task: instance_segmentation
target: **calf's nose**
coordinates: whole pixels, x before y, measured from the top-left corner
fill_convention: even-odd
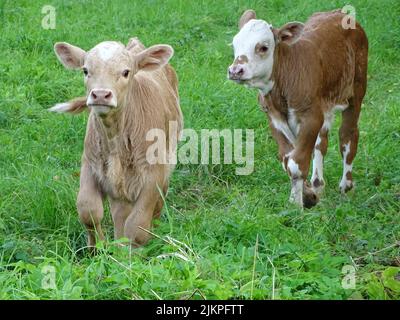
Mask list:
[[[111,90],[101,89],[95,89],[90,92],[92,103],[98,105],[109,105],[113,97],[112,91]]]
[[[234,66],[230,66],[228,71],[229,75],[229,79],[234,80],[240,80],[244,73],[244,68],[240,65],[232,65]]]

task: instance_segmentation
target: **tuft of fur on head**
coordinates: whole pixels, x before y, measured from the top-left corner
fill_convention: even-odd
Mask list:
[[[51,108],[47,110],[51,112],[64,113],[68,113],[77,114],[82,112],[87,109],[87,105],[86,104],[87,98],[85,97],[80,97],[72,100],[68,102],[60,103],[57,104]]]

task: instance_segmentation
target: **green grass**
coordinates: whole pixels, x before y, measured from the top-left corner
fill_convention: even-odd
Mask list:
[[[329,0],[210,1],[162,0],[134,1],[7,1],[1,0],[0,83],[0,299],[183,299],[187,298],[236,299],[400,299],[399,248],[393,245],[400,240],[400,71],[400,3],[396,0],[353,0],[358,19],[366,29],[370,44],[369,84],[360,122],[360,145],[354,168],[356,190],[346,196],[339,195],[338,186],[342,170],[338,146],[339,115],[332,131],[325,167],[327,186],[325,195],[318,207],[302,211],[288,204],[289,182],[277,158],[277,147],[271,137],[265,117],[257,104],[256,93],[226,81],[226,68],[231,63],[232,51],[229,44],[237,30],[237,19],[246,8],[253,8],[263,18],[277,26],[293,20],[303,21],[314,12],[342,7],[348,2]],[[111,219],[108,211],[103,222],[110,242],[99,245],[99,253],[93,258],[80,249],[85,246],[85,231],[78,221],[75,205],[87,115],[73,117],[50,114],[45,110],[54,104],[83,94],[82,74],[65,70],[57,60],[52,47],[56,41],[66,41],[88,49],[103,40],[126,41],[136,35],[147,45],[166,43],[176,48],[172,64],[179,74],[181,102],[186,128],[249,128],[255,130],[255,172],[248,176],[236,176],[234,165],[178,166],[173,176],[164,214],[154,231],[158,235],[148,245],[129,254],[127,249],[117,247],[113,241]],[[41,7],[47,4],[54,5],[58,13],[56,30],[41,29]],[[342,284],[342,266],[357,264],[355,289],[343,289]],[[56,273],[56,289],[42,289],[43,266],[54,266]]]

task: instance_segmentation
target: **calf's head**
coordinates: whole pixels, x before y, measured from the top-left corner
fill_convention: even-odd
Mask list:
[[[239,21],[239,33],[235,35],[232,43],[234,52],[234,62],[228,69],[228,78],[236,83],[260,89],[265,90],[270,82],[274,64],[274,53],[277,46],[284,45],[292,45],[300,38],[304,25],[298,22],[291,22],[278,29],[273,28],[270,24],[263,20],[256,20],[256,13],[252,10],[247,10],[242,16]]]
[[[138,52],[131,43],[126,46],[118,42],[107,41],[99,44],[87,52],[77,47],[67,43],[56,43],[54,47],[57,57],[66,68],[71,69],[81,69],[83,74],[87,93],[86,105],[99,115],[104,115],[123,106],[128,94],[132,80],[136,73],[140,71],[151,71],[161,67],[168,63],[173,54],[173,48],[167,45],[156,45]],[[62,112],[73,112],[72,104],[59,104],[52,108],[51,111]]]

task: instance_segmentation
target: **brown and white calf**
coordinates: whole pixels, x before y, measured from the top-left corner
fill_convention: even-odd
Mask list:
[[[356,154],[359,134],[358,123],[362,101],[366,92],[367,80],[368,40],[362,27],[356,22],[356,29],[344,29],[342,23],[346,16],[339,11],[316,13],[304,24],[297,22],[290,22],[280,28],[275,28],[263,20],[257,20],[255,12],[248,9],[239,20],[240,32],[232,39],[235,58],[234,63],[229,67],[228,76],[233,81],[259,90],[259,102],[268,116],[272,133],[279,146],[279,154],[284,168],[291,179],[291,201],[303,206],[309,207],[316,204],[324,186],[323,169],[323,158],[327,152],[328,136],[336,110],[342,111],[342,123],[340,129],[340,149],[343,160],[343,175],[339,189],[344,193],[353,188],[352,164]],[[306,182],[313,152],[314,153],[311,186]]]
[[[82,69],[88,97],[79,98],[66,103],[57,104],[49,110],[56,112],[65,112],[78,113],[89,107],[89,115],[83,153],[80,180],[80,188],[77,200],[77,207],[81,221],[86,226],[88,233],[88,246],[95,246],[96,234],[100,239],[104,238],[101,226],[103,215],[103,200],[109,199],[116,238],[126,237],[130,239],[133,245],[143,245],[149,240],[149,234],[145,231],[151,228],[153,217],[158,217],[164,204],[160,192],[166,194],[170,175],[173,170],[173,164],[150,164],[146,158],[146,152],[151,142],[146,140],[146,132],[155,128],[163,130],[167,138],[167,149],[175,153],[177,138],[183,122],[179,104],[178,83],[175,71],[168,63],[173,54],[173,49],[167,45],[156,45],[147,49],[136,39],[132,39],[127,46],[117,42],[102,42],[88,52],[66,43],[56,43],[55,48],[56,55],[65,67],[71,69]],[[177,133],[169,132],[169,121],[177,122]]]

